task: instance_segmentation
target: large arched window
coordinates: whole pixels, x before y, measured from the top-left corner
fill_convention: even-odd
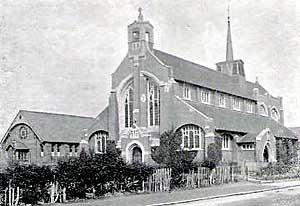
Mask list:
[[[133,126],[133,86],[134,85],[130,84],[127,89],[125,94],[124,101],[124,111],[125,123],[125,127],[128,128]]]
[[[147,83],[148,99],[148,122],[149,126],[159,125],[160,121],[160,95],[159,86],[153,81],[149,79],[148,79]]]
[[[106,151],[106,144],[108,137],[108,133],[103,131],[99,131],[95,133],[94,133],[92,137],[93,138],[95,139],[95,153],[105,153]]]
[[[278,111],[274,106],[271,110],[271,118],[275,120],[275,121],[279,121],[280,117],[280,115]]]
[[[196,149],[196,150],[205,148],[204,147],[204,133],[202,129],[198,126],[194,125],[186,125],[182,127],[178,130],[181,132],[182,142],[181,147],[184,149]]]

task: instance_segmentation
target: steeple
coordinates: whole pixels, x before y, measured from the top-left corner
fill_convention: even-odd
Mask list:
[[[228,74],[228,75],[232,76],[245,78],[244,63],[241,59],[234,60],[233,53],[232,42],[231,35],[230,14],[229,1],[231,0],[228,0],[227,17],[227,27],[228,25],[227,32],[226,52],[226,60],[222,62],[219,62],[215,65],[217,65],[217,71]]]
[[[227,36],[226,54],[226,59],[227,63],[228,61],[232,61],[234,60],[233,55],[232,41],[231,36],[230,20],[230,12],[229,3],[228,5],[228,10],[227,8],[228,14],[228,21]]]

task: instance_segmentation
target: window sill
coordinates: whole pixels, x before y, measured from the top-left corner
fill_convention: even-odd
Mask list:
[[[222,148],[222,151],[232,151],[232,149],[226,148]]]
[[[204,104],[211,105],[211,103],[209,102],[199,101]]]
[[[191,100],[189,101],[193,100],[190,98],[184,97],[181,99],[186,100]]]
[[[200,151],[204,149],[198,148],[182,148],[183,151]]]

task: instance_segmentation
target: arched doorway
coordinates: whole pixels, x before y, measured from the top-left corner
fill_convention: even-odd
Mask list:
[[[267,148],[267,144],[264,148],[263,153],[263,161],[265,162],[269,162],[269,155],[270,157],[268,146]]]
[[[133,141],[129,144],[127,146],[125,152],[126,150],[126,161],[129,163],[143,163],[144,161],[145,150],[143,146],[139,141],[135,140],[136,141]]]
[[[140,147],[136,146],[132,149],[132,163],[142,163],[142,151]]]

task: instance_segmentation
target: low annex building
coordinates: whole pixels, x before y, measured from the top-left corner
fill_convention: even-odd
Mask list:
[[[138,19],[128,26],[128,52],[112,76],[112,83],[109,104],[95,119],[54,114],[49,114],[21,111],[17,116],[2,141],[2,148],[11,156],[11,147],[15,152],[26,149],[31,155],[32,161],[41,160],[42,148],[45,155],[57,154],[57,148],[67,148],[66,156],[80,144],[80,149],[100,154],[106,152],[106,144],[107,140],[114,141],[122,156],[127,162],[142,162],[152,164],[151,149],[160,145],[160,135],[166,131],[173,129],[181,132],[182,149],[189,151],[197,151],[195,161],[202,161],[207,156],[207,146],[221,138],[223,162],[235,162],[241,165],[248,165],[255,169],[258,164],[277,161],[276,144],[283,140],[287,140],[294,145],[297,141],[296,135],[284,125],[284,114],[281,97],[274,97],[257,81],[253,83],[246,80],[244,62],[240,59],[234,59],[232,46],[230,22],[229,16],[228,19],[226,61],[216,63],[216,70],[208,68],[162,51],[154,49],[153,27],[150,21],[145,21],[140,9]],[[22,127],[26,129],[27,136],[32,133],[31,143],[25,141]],[[58,116],[61,122],[54,121],[59,127],[47,123],[48,120]],[[46,118],[33,121],[26,116],[44,116]],[[26,122],[20,123],[20,116],[24,118]],[[13,147],[11,141],[15,142]],[[66,125],[64,121],[69,121]]]
[[[81,138],[80,134],[84,134],[89,127],[93,123],[95,119],[90,117],[82,117],[70,115],[30,111],[19,111],[9,128],[1,142],[2,151],[1,154],[2,164],[0,164],[2,167],[13,161],[16,161],[24,163],[47,164],[55,163],[60,158],[74,156],[78,156],[80,151],[79,143]]]

